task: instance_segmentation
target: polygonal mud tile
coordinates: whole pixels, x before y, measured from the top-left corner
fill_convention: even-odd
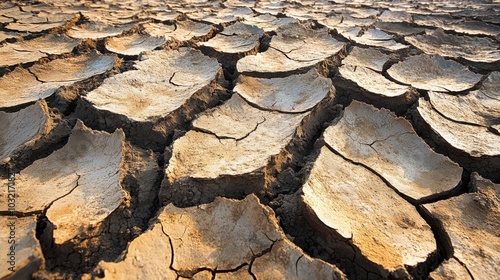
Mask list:
[[[37,50],[35,51],[24,51],[16,49],[15,45],[11,44],[6,44],[0,47],[0,56],[2,59],[0,62],[0,67],[12,66],[14,65],[32,62],[39,60],[41,58],[45,57],[47,55]]]
[[[14,155],[32,147],[35,143],[48,135],[53,128],[52,120],[49,114],[48,107],[44,101],[40,101],[15,113],[8,113],[0,111],[0,131],[2,131],[2,137],[0,137],[0,164],[8,163]]]
[[[388,98],[401,96],[407,94],[410,90],[408,86],[404,86],[393,82],[387,79],[381,74],[368,68],[354,66],[347,64],[339,67],[339,73],[342,78],[353,82],[360,87],[368,92],[376,95],[380,95]]]
[[[500,124],[500,72],[492,72],[483,83],[479,89],[464,95],[454,95],[446,93],[429,91],[429,100],[433,107],[441,114],[454,121],[463,123],[474,124],[487,127]]]
[[[450,258],[442,263],[433,271],[429,275],[429,280],[445,280],[449,279],[464,280],[473,280],[470,275],[466,267],[465,267],[459,262],[454,258]]]
[[[345,33],[348,34],[354,30],[358,30],[354,33],[350,34],[350,36],[358,36],[360,29],[355,29],[358,28],[367,27],[372,25],[375,23],[375,19],[371,18],[354,18],[348,15],[329,15],[327,18],[317,21],[321,24],[325,26],[330,29],[335,30],[341,34]]]
[[[399,118],[386,109],[379,110],[369,105],[354,101],[344,110],[343,116],[333,125],[326,129],[324,135],[326,144],[346,158],[369,168],[378,174],[399,192],[411,199],[417,201],[445,194],[451,191],[461,183],[462,168],[444,156],[436,153],[417,135],[408,121],[403,118]]]
[[[229,7],[227,8],[214,10],[204,11],[199,11],[187,14],[187,16],[191,19],[199,21],[208,22],[214,24],[220,24],[224,25],[228,23],[234,22],[247,16],[255,14],[250,8],[246,7]]]
[[[327,275],[333,279],[344,279],[343,275],[336,267],[318,260],[314,260],[305,255],[299,248],[288,241],[280,229],[271,209],[262,205],[253,194],[240,201],[220,198],[211,203],[188,208],[178,208],[170,204],[162,209],[154,225],[130,244],[123,258],[116,263],[101,262],[95,271],[95,275],[102,271],[105,279],[118,279],[122,276],[134,275],[147,278],[164,278],[169,275],[197,279],[210,279],[215,275],[216,279],[226,279],[230,276],[249,276],[249,270],[257,273],[266,279],[286,275],[293,279],[300,279],[305,274],[314,278]]]
[[[388,55],[384,54],[378,50],[373,48],[366,48],[354,47],[351,51],[347,57],[342,60],[342,64],[344,64],[361,67],[368,68],[375,71],[382,72],[383,68],[385,64],[389,59]]]
[[[154,19],[154,20],[163,22],[170,21],[174,21],[179,18],[180,14],[180,13],[174,11],[164,10],[162,11],[158,11],[144,12],[139,15],[139,18],[144,19]]]
[[[396,22],[377,22],[376,24],[375,22],[375,27],[383,31],[396,34],[400,36],[407,36],[416,34],[420,34],[425,32],[425,29],[423,28],[413,26],[406,23]]]
[[[378,20],[384,22],[399,22],[397,23],[404,22],[411,22],[412,20],[411,14],[408,13],[404,11],[397,11],[385,10],[378,16]]]
[[[94,22],[89,22],[81,25],[72,27],[71,29],[67,31],[67,35],[73,38],[86,39],[99,39],[119,35],[131,29],[135,24],[131,23],[120,25],[110,25],[105,23],[92,21]]]
[[[454,61],[445,59],[438,55],[431,56],[427,55],[416,55],[405,59],[405,60],[394,65],[386,71],[388,74],[397,81],[407,84],[419,89],[446,92],[458,92],[467,90],[475,86],[481,79],[481,75],[470,71],[464,66]]]
[[[278,34],[271,39],[270,47],[267,51],[240,59],[237,64],[237,69],[239,73],[250,74],[285,74],[310,68],[338,54],[345,45],[331,37],[326,29],[313,30],[297,23],[292,23],[276,29]]]
[[[245,17],[244,22],[248,24],[257,26],[266,32],[269,32],[274,31],[280,27],[283,26],[287,25],[291,23],[295,23],[299,22],[295,19],[291,18],[278,18],[272,15],[266,14],[261,14],[263,15],[259,15],[251,17]]]
[[[244,99],[248,102],[266,110],[271,110],[286,113],[301,113],[309,111],[325,97],[325,93],[329,91],[331,84],[328,80],[320,78],[315,70],[311,70],[305,74],[278,79],[258,79],[245,76],[239,76],[233,91],[238,93]],[[295,90],[290,91],[291,87]]]
[[[394,41],[392,36],[380,30],[375,28],[371,28],[365,31],[358,27],[353,27],[344,31],[340,31],[341,35],[359,44],[368,46],[377,47],[381,47],[392,51],[396,51],[408,48],[409,46]]]
[[[0,42],[5,41],[3,40],[14,38],[18,38],[22,36],[23,35],[22,33],[14,32],[10,32],[0,31]]]
[[[49,97],[60,87],[67,84],[66,82],[41,82],[30,72],[20,67],[19,67],[0,78],[0,108],[13,107]]]
[[[326,13],[323,13],[319,11],[313,9],[314,6],[308,6],[298,5],[294,7],[288,7],[285,11],[286,16],[297,19],[301,21],[314,20],[320,20],[326,18]]]
[[[72,51],[82,40],[70,38],[66,36],[62,35],[58,35],[48,34],[48,35],[37,37],[37,38],[25,41],[19,41],[11,45],[18,51],[23,51],[34,52],[39,51],[45,54],[59,54],[68,53]]]
[[[66,24],[66,21],[58,21],[60,22],[56,22],[46,23],[47,22],[39,23],[33,23],[13,22],[9,23],[5,28],[10,30],[22,32],[40,32],[55,28],[60,27]]]
[[[489,156],[500,156],[500,136],[490,132],[486,127],[464,124],[466,123],[456,122],[444,117],[435,110],[430,103],[422,99],[419,100],[418,113],[431,128],[434,133],[436,133],[452,146],[468,154],[473,157],[480,157],[484,155]]]
[[[135,65],[136,70],[131,70],[106,79],[103,84],[86,95],[79,107],[82,111],[81,116],[88,123],[111,131],[120,127],[124,128],[131,140],[153,148],[168,145],[167,140],[173,133],[176,126],[188,121],[196,114],[208,105],[218,102],[222,93],[218,88],[218,84],[222,78],[222,70],[216,59],[207,57],[200,52],[193,49],[182,48],[178,50],[162,50],[145,53]]]
[[[30,72],[37,77],[37,80],[50,83],[55,82],[57,83],[76,82],[84,80],[96,75],[102,74],[113,68],[117,60],[116,55],[102,55],[95,51],[92,51],[91,53],[79,56],[54,60],[44,64],[37,64],[30,68]]]
[[[478,170],[484,176],[496,180],[500,179],[500,175],[498,171],[500,167],[500,134],[495,131],[495,126],[489,127],[475,125],[454,121],[445,117],[435,110],[430,103],[421,98],[418,103],[418,108],[413,114],[420,132],[429,137],[449,152],[451,158],[458,162],[463,166],[474,170]]]
[[[332,265],[318,259],[314,259],[308,256],[287,239],[283,239],[275,242],[270,252],[260,257],[255,259],[250,270],[257,279],[342,279],[343,277],[342,273],[336,269],[332,269]]]
[[[128,56],[136,56],[145,51],[149,51],[161,46],[166,43],[166,39],[163,37],[155,37],[148,35],[133,34],[127,36],[107,38],[105,42],[106,49],[112,52],[123,55]]]
[[[428,54],[438,54],[445,57],[458,58],[462,58],[468,61],[483,64],[492,64],[500,62],[500,51],[497,47],[498,43],[492,39],[486,38],[466,36],[461,36],[445,33],[441,30],[436,30],[434,31],[426,31],[426,35],[418,35],[404,38],[406,41]]]
[[[124,137],[123,132],[119,131],[113,134],[95,132],[85,127],[79,121],[72,132],[67,144],[47,157],[36,161],[30,166],[20,172],[16,179],[16,191],[17,195],[16,212],[27,214],[33,214],[45,212],[49,221],[55,226],[54,235],[55,244],[61,244],[85,232],[88,228],[97,226],[126,199],[127,195],[120,186],[120,182],[122,174],[122,153]],[[8,209],[7,204],[2,205],[3,211]],[[7,195],[4,191],[1,196],[5,198]]]
[[[423,209],[431,215],[437,222],[441,230],[440,234],[445,235],[447,242],[445,245],[448,253],[463,264],[469,272],[472,279],[496,279],[500,272],[498,256],[500,252],[500,213],[499,209],[500,201],[500,186],[473,173],[471,183],[474,192],[464,194],[444,200],[429,204],[424,204]]]
[[[93,279],[122,279],[126,278],[131,279],[177,279],[177,273],[169,267],[172,262],[172,249],[170,240],[163,230],[161,223],[156,223],[152,228],[146,231],[131,242],[128,246],[127,253],[121,261],[115,262],[107,262],[101,261],[97,269],[101,277],[98,276]]]
[[[205,52],[215,53],[215,55],[221,63],[234,67],[238,59],[246,55],[257,53],[259,45],[259,39],[264,33],[261,29],[255,26],[248,25],[244,23],[239,22],[232,25],[225,27],[224,30],[213,38],[205,42],[200,43],[200,45]]]
[[[173,25],[167,25],[159,23],[149,23],[144,25],[145,32],[153,36],[161,36],[165,37],[168,41],[175,40],[173,41],[183,42],[192,40],[196,41],[203,40],[209,38],[214,29],[211,25],[203,23],[190,20],[184,20],[182,21],[178,21]]]
[[[322,147],[319,155],[314,164],[307,180],[302,189],[303,194],[302,198],[308,212],[313,218],[311,225],[321,232],[331,232],[338,242],[351,244],[351,250],[342,250],[340,244],[337,249],[339,253],[359,264],[366,270],[384,278],[391,276],[398,278],[402,276],[409,277],[406,267],[417,267],[420,263],[424,263],[436,250],[436,244],[430,227],[411,204],[402,198],[384,182],[381,178],[364,166],[351,162],[334,153],[328,147]]]
[[[5,279],[31,279],[33,273],[39,270],[44,265],[45,261],[39,242],[36,236],[37,219],[33,216],[27,217],[21,217],[1,215],[0,218],[1,227],[0,228],[0,233],[4,240],[5,244],[0,256],[0,260],[3,264],[0,269],[0,278]]]
[[[282,150],[295,141],[297,137],[304,137],[313,126],[331,109],[334,92],[330,80],[319,76],[315,69],[311,72],[283,78],[266,79],[245,77],[239,78],[232,98],[221,106],[203,113],[193,123],[193,129],[184,136],[175,141],[160,195],[163,201],[173,201],[177,204],[186,204],[210,201],[217,195],[240,197],[246,194],[262,191],[265,183],[265,171],[270,162],[281,161],[290,152]],[[311,85],[315,85],[315,89],[311,92]],[[298,128],[302,133],[297,134]]]

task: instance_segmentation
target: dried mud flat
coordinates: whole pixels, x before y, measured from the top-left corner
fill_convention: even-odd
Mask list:
[[[58,0],[22,1],[6,0],[0,4],[0,279],[498,279],[500,262],[500,8],[498,1],[255,1],[248,0],[180,1],[112,1]]]

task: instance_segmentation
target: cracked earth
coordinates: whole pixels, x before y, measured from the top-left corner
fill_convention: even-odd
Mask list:
[[[251,0],[116,1],[56,0],[24,1],[6,0],[0,4],[0,279],[493,279],[500,273],[500,10],[499,1],[338,1],[316,0],[293,1]]]

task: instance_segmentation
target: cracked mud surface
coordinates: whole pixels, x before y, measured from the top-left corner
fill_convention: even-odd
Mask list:
[[[0,229],[0,279],[496,279],[500,273],[500,188],[500,6],[497,1],[275,1],[262,0],[168,1],[5,0],[0,3]]]

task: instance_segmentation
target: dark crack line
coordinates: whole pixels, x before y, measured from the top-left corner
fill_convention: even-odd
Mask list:
[[[171,261],[169,265],[169,268],[173,271],[179,276],[179,274],[177,270],[173,267],[175,254],[174,249],[173,243],[172,240],[168,234],[166,233],[162,222],[160,221],[159,223],[161,227],[161,229],[163,233],[168,239],[171,249]]]
[[[219,141],[222,145],[223,144],[221,140],[225,139],[226,140],[233,140],[237,142],[243,140],[249,136],[258,129],[259,126],[266,121],[266,118],[264,116],[262,121],[257,123],[253,129],[243,136],[238,138],[227,136],[222,136],[218,135],[210,130],[197,127],[193,127],[192,130],[195,131],[212,135],[216,137]]]
[[[74,186],[67,194],[63,195],[60,197],[51,202],[44,210],[42,213],[43,216],[46,216],[46,213],[51,206],[57,201],[71,194],[79,185],[79,181],[81,177],[82,176],[76,173],[75,173],[77,176],[75,188]]]
[[[306,113],[311,111],[312,109],[312,107],[306,110],[302,111],[294,112],[284,111],[276,109],[271,109],[262,107],[256,104],[251,102],[248,100],[243,96],[237,92],[233,92],[236,94],[244,100],[249,105],[254,108],[262,111],[273,112],[281,113],[283,114],[296,115]],[[324,96],[326,97],[329,93],[329,92]]]
[[[170,78],[169,79],[169,83],[175,86],[182,86],[175,83],[172,81],[177,72],[174,72]]]
[[[302,60],[294,59],[288,56],[293,50],[287,53],[274,47],[270,46],[268,47],[271,48],[279,52],[287,58],[287,59],[298,62],[309,62],[318,61],[318,63],[322,61],[327,58],[321,59],[314,59]]]
[[[465,263],[463,263],[460,259],[455,256],[452,257],[463,266],[467,271],[472,280],[476,280],[475,279],[473,275]]]
[[[435,107],[432,103],[433,102],[429,100],[429,104],[430,104],[432,109],[442,117],[451,122],[464,125],[468,125],[476,127],[484,128],[488,129],[489,127],[490,126],[485,126],[473,123],[463,121],[459,121],[451,118],[447,116]]]
[[[418,200],[412,198],[406,195],[401,192],[384,178],[383,176],[374,170],[370,167],[360,162],[355,161],[344,156],[344,155],[337,151],[331,146],[327,143],[325,141],[325,147],[326,147],[333,153],[341,157],[345,160],[353,164],[363,167],[381,179],[384,183],[398,194],[398,195],[411,204],[415,206],[419,202],[425,198],[422,198]]]
[[[298,266],[299,262],[304,256],[305,255],[301,255],[300,257],[299,255],[299,259],[298,257],[295,263],[295,271],[296,269],[295,273],[298,278]]]

